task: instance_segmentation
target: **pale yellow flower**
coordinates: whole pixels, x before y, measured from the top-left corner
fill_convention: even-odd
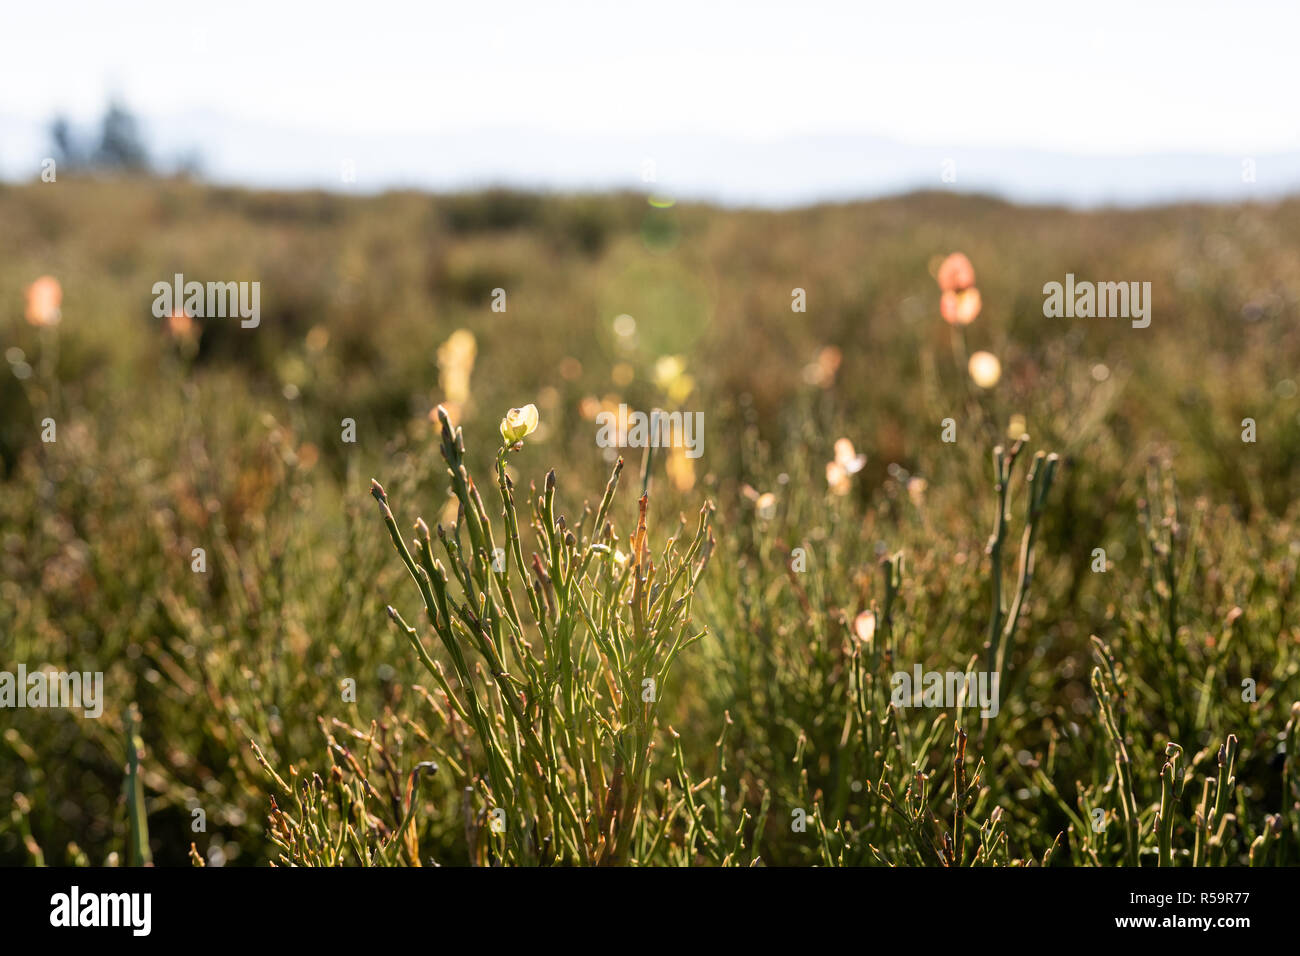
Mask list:
[[[741,490],[745,497],[754,504],[757,517],[761,520],[765,521],[769,520],[775,516],[777,501],[776,496],[770,492],[761,493],[746,483]]]
[[[847,495],[851,488],[848,472],[838,462],[832,461],[826,464],[826,479],[831,492],[839,496]]]
[[[674,380],[685,372],[685,364],[681,356],[673,355],[663,355],[656,361],[654,369],[654,379],[658,387],[665,388]]]
[[[666,461],[666,471],[669,478],[678,491],[685,492],[692,490],[696,481],[696,475],[693,460],[686,455],[686,448],[679,446],[673,446]]]
[[[831,492],[840,496],[848,494],[851,486],[849,478],[863,468],[866,462],[866,455],[856,454],[852,442],[846,438],[836,440],[834,448],[835,458],[826,464],[826,479]]]
[[[1027,420],[1023,414],[1017,413],[1012,415],[1010,421],[1007,433],[1008,438],[1014,441],[1019,439],[1027,433]]]
[[[503,438],[508,445],[512,445],[523,440],[527,436],[537,429],[539,418],[537,407],[533,404],[529,404],[521,408],[511,408],[501,423],[500,428]]]
[[[848,474],[855,474],[863,468],[867,460],[865,454],[855,454],[855,449],[850,439],[840,438],[834,444],[835,461],[842,466]]]
[[[458,521],[460,508],[458,499],[452,495],[444,504],[440,513],[440,524],[447,527],[453,526]]]
[[[914,476],[909,478],[906,485],[907,491],[912,502],[915,507],[921,508],[924,503],[925,493],[928,487],[928,483],[926,479]]]
[[[685,361],[679,356],[667,355],[659,358],[655,364],[653,377],[656,384],[673,402],[680,403],[688,397],[695,387],[694,379],[686,373]]]
[[[999,382],[1001,375],[1001,367],[1000,362],[996,356],[986,351],[977,351],[970,356],[968,364],[969,373],[975,384],[981,388],[988,389],[993,387]]]
[[[437,358],[445,401],[457,405],[462,405],[469,401],[470,394],[470,377],[474,367],[477,351],[476,340],[472,332],[464,329],[458,329],[437,349]]]

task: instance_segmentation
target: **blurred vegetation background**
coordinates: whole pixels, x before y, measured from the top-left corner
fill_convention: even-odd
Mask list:
[[[375,476],[404,513],[447,521],[448,489],[430,410],[448,403],[479,475],[489,476],[504,411],[533,401],[542,424],[511,462],[522,488],[556,467],[560,501],[573,512],[602,493],[611,457],[595,445],[595,412],[620,404],[704,412],[704,457],[656,456],[650,497],[657,540],[709,497],[718,505],[718,548],[697,605],[710,636],[684,653],[667,711],[693,767],[723,776],[732,812],[773,800],[761,847],[767,863],[810,863],[822,858],[813,833],[790,832],[791,808],[819,806],[826,822],[857,824],[842,861],[902,860],[905,841],[864,781],[878,777],[878,756],[843,746],[856,619],[882,597],[881,556],[904,552],[895,665],[957,671],[983,646],[989,611],[988,539],[995,509],[990,451],[1020,429],[1065,460],[1041,527],[1031,598],[1010,656],[997,730],[970,743],[986,762],[980,806],[1000,806],[1013,856],[1039,860],[1060,837],[1055,862],[1117,862],[1121,841],[1077,832],[1086,806],[1114,807],[1114,770],[1089,681],[1095,633],[1127,672],[1126,716],[1140,802],[1155,805],[1166,742],[1182,744],[1192,775],[1216,775],[1215,753],[1229,733],[1240,739],[1228,856],[1236,862],[1282,812],[1300,863],[1300,819],[1283,730],[1300,691],[1300,634],[1292,608],[1300,549],[1297,460],[1300,450],[1300,202],[1079,212],[937,193],[778,212],[652,202],[640,195],[546,196],[499,190],[456,196],[252,192],[172,179],[59,176],[57,182],[0,186],[0,665],[105,671],[107,706],[99,721],[68,710],[5,710],[0,724],[0,863],[124,862],[129,825],[123,789],[127,704],[140,706],[141,768],[153,860],[184,864],[192,842],[210,863],[262,864],[276,856],[265,831],[270,792],[249,740],[278,768],[328,766],[317,717],[408,729],[422,718],[419,665],[383,611],[392,602],[413,622],[412,592],[368,497]],[[1070,272],[1083,280],[1152,282],[1152,325],[1139,331],[1121,319],[1044,319],[1042,286]],[[179,272],[188,280],[261,282],[261,323],[154,318],[152,285]],[[466,862],[458,788],[434,775],[418,823],[422,851],[445,864]],[[897,779],[917,760],[943,802],[951,732],[924,737],[939,710],[905,713]],[[941,319],[935,269],[955,249],[973,261],[984,307],[965,328]],[[25,314],[25,289],[46,274],[62,285],[61,322],[34,325]],[[867,460],[846,486],[830,487],[825,469],[843,437]],[[971,383],[965,357],[978,349],[999,357],[1002,377],[988,390]],[[394,758],[404,772],[428,754],[410,731]],[[633,524],[635,495],[622,494],[619,527]],[[1190,844],[1191,794],[1175,842]],[[789,553],[805,548],[807,573],[791,574]],[[207,572],[191,571],[192,549],[206,549]],[[44,418],[56,419],[57,442],[41,442]],[[1258,442],[1242,443],[1244,418],[1257,422]],[[1110,570],[1093,572],[1094,548],[1105,548]],[[729,719],[724,771],[714,746]],[[940,441],[943,419],[955,420],[957,441]],[[1242,679],[1258,682],[1258,700],[1242,700]],[[357,681],[356,702],[340,698],[344,678]],[[805,290],[807,312],[791,311],[794,289]],[[356,443],[340,440],[346,418],[356,421]],[[205,809],[206,832],[191,830],[194,808]]]

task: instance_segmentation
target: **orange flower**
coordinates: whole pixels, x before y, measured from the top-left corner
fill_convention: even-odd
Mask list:
[[[854,621],[854,633],[858,640],[865,644],[870,644],[876,631],[876,614],[869,609],[858,614]]]
[[[803,374],[804,382],[828,390],[833,384],[836,375],[842,362],[842,352],[837,346],[826,346],[820,350],[815,360],[804,367]]]
[[[972,287],[975,282],[975,276],[972,264],[966,256],[959,252],[954,252],[947,257],[939,267],[937,278],[938,283],[942,291],[947,292],[959,291]]]
[[[961,325],[969,325],[979,314],[983,303],[978,289],[972,287],[959,291],[946,291],[942,294],[940,309],[942,317],[950,324]]]
[[[59,282],[51,276],[42,276],[26,288],[26,321],[35,326],[53,326],[58,324],[61,318],[61,310],[62,290]]]
[[[196,336],[197,332],[196,324],[193,318],[181,308],[175,308],[167,320],[168,329],[171,335],[178,340],[188,340]]]
[[[940,265],[936,277],[942,293],[940,307],[941,315],[949,324],[968,325],[980,314],[982,302],[981,297],[975,285],[975,273],[969,259],[962,253],[956,252],[949,255]]]

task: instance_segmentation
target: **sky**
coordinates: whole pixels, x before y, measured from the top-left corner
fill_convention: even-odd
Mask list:
[[[55,112],[90,123],[112,93],[129,104],[158,143],[180,150],[182,133],[206,156],[215,178],[310,184],[349,150],[366,154],[362,173],[375,186],[418,180],[473,183],[492,149],[516,154],[488,158],[493,177],[543,185],[608,184],[637,178],[656,141],[688,158],[677,176],[686,193],[734,178],[725,168],[770,147],[787,165],[765,170],[747,190],[816,194],[819,170],[810,143],[897,144],[908,148],[923,182],[936,156],[1000,156],[1018,176],[1010,154],[1069,157],[1217,156],[1232,160],[1233,177],[1242,158],[1300,155],[1300,59],[1293,50],[1300,22],[1298,0],[1216,2],[898,2],[563,2],[222,2],[74,2],[57,5],[7,3],[1,21],[10,40],[0,61],[0,175],[21,178]],[[851,170],[835,167],[835,189],[853,188]],[[411,156],[454,143],[454,157]],[[570,157],[579,176],[554,171]],[[862,191],[882,185],[867,174]]]

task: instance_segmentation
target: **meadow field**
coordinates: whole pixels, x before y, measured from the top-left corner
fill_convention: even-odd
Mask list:
[[[0,865],[926,865],[1168,866],[1300,864],[1300,506],[1300,202],[1076,212],[938,192],[785,211],[734,210],[625,195],[269,193],[162,179],[66,178],[0,189],[0,670],[103,672],[102,711],[7,704],[0,714]],[[1045,315],[1043,288],[1066,279],[1150,283],[1149,321]],[[260,321],[155,313],[155,284],[186,280],[260,283]],[[603,415],[620,407],[679,412],[700,424],[698,452],[598,440]]]

